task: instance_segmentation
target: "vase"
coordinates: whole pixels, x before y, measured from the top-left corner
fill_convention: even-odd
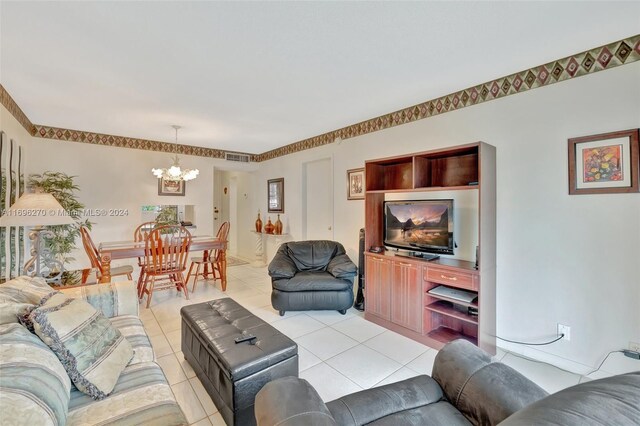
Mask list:
[[[260,217],[260,213],[258,212],[257,220],[255,222],[255,230],[257,233],[261,233],[262,231],[262,225],[263,225],[262,221]]]
[[[274,226],[270,219],[270,217],[268,217],[268,220],[264,228],[266,234],[273,234],[274,230]]]
[[[274,229],[274,233],[277,235],[281,235],[283,230],[283,224],[280,219],[280,214],[278,214],[277,217],[277,221],[275,222]]]

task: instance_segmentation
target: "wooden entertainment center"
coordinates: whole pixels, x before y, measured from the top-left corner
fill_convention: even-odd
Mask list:
[[[365,161],[365,318],[391,330],[438,349],[448,342],[457,338],[469,340],[489,353],[495,354],[495,315],[496,200],[495,147],[482,142],[388,158]],[[436,191],[478,191],[478,269],[474,262],[443,257],[431,261],[396,255],[388,251],[373,253],[370,248],[383,246],[384,204],[386,194],[401,193],[422,193]],[[477,299],[469,303],[428,292],[439,285],[477,293]],[[477,309],[477,315],[470,314],[469,307]]]

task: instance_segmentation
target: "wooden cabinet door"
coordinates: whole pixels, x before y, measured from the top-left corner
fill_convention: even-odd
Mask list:
[[[391,274],[391,263],[389,260],[371,256],[366,256],[365,290],[366,294],[365,299],[365,308],[367,312],[386,320],[390,320]]]
[[[392,322],[420,333],[422,332],[422,278],[418,266],[411,263],[399,261],[393,261],[393,285],[391,293],[391,320]]]

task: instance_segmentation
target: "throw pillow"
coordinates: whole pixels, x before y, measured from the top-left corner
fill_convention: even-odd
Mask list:
[[[0,325],[0,408],[1,418],[7,419],[8,423],[18,425],[65,425],[67,416],[71,386],[69,378],[64,368],[54,353],[36,336],[17,323]]]
[[[35,332],[53,351],[61,361],[72,381],[78,389],[95,399],[102,399],[112,391],[121,373],[133,357],[132,346],[104,315],[84,300],[68,298],[61,293],[53,295],[30,313],[30,318],[34,325]]]
[[[20,318],[26,318],[33,307],[41,302],[46,297],[53,293],[57,293],[41,278],[34,278],[26,276],[19,277],[0,284],[0,324],[17,323]],[[29,323],[23,324],[29,328]]]

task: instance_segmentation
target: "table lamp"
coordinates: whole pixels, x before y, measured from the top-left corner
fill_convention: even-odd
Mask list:
[[[68,225],[76,223],[73,219],[52,195],[44,192],[34,192],[36,193],[23,194],[5,213],[0,219],[0,226],[24,226],[33,227],[29,234],[31,245],[30,253],[32,257],[24,264],[24,274],[32,276],[41,276],[41,258],[44,259],[44,264],[50,269],[56,263],[59,268],[59,273],[54,277],[44,277],[49,282],[54,281],[61,276],[63,269],[62,263],[54,259],[48,249],[43,246],[42,236],[53,236],[52,232],[44,229],[44,226],[57,225]]]

